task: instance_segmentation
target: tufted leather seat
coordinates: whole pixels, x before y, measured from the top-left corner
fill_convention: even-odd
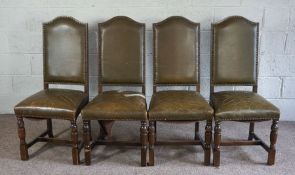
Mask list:
[[[197,92],[191,91],[160,91],[153,94],[149,111],[149,120],[178,120],[183,121],[192,120],[194,121],[199,120],[203,120],[212,119],[213,113],[213,109],[209,105],[205,99]]]
[[[212,103],[215,110],[215,120],[262,120],[279,119],[279,109],[269,102],[264,98],[256,93],[243,91],[229,92],[231,91],[225,91],[221,92],[217,92],[212,95]]]
[[[26,116],[32,118],[41,118],[45,117],[47,118],[66,119],[71,120],[75,119],[78,115],[82,107],[86,105],[88,101],[88,95],[87,95],[81,91],[74,90],[58,89],[47,89],[39,92],[27,98],[19,103],[15,107],[15,111],[16,115],[20,115],[24,117]]]
[[[84,120],[147,120],[146,104],[145,97],[143,94],[136,92],[125,92],[107,91],[95,97],[82,111],[82,115]]]

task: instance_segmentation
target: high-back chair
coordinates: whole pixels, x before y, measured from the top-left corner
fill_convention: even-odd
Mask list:
[[[277,138],[278,122],[280,114],[279,110],[273,105],[257,93],[258,61],[258,49],[259,27],[258,23],[252,22],[245,18],[238,16],[233,16],[212,25],[212,38],[211,75],[210,95],[211,103],[215,111],[214,146],[214,151],[213,160],[214,166],[220,166],[220,146],[247,145],[261,145],[268,153],[268,160],[266,164],[273,165],[275,161],[275,146]],[[221,121],[236,121],[249,122],[250,124],[248,140],[221,142]],[[273,120],[270,137],[270,147],[265,144],[254,132],[254,122]],[[214,92],[214,86],[252,86],[253,88],[252,92],[246,91],[228,91]]]
[[[82,110],[82,114],[84,125],[85,159],[86,165],[91,165],[91,149],[96,145],[104,145],[108,144],[121,145],[141,145],[141,165],[146,167],[146,159],[148,139],[147,126],[147,115],[145,95],[145,25],[137,22],[127,17],[121,16],[117,16],[103,23],[98,24],[99,36],[99,81],[98,88],[99,94]],[[100,137],[95,141],[91,143],[91,137],[90,120],[107,121],[128,121],[132,120],[137,121],[141,121],[140,134],[140,142],[135,142],[114,141],[106,140]],[[104,91],[104,86],[138,86],[142,88],[142,93],[138,92],[122,91],[124,92],[112,91]]]
[[[154,74],[153,94],[148,112],[149,118],[149,164],[154,166],[154,145],[176,145],[180,144],[185,145],[202,145],[205,152],[204,157],[205,166],[210,164],[210,148],[212,132],[212,126],[213,110],[204,98],[199,94],[200,88],[200,27],[199,23],[195,23],[183,17],[173,16],[153,25],[154,41],[154,66],[153,70]],[[156,141],[156,121],[176,121],[195,122],[195,140],[169,141]],[[193,86],[197,89],[194,91],[177,91],[173,90],[161,91],[157,91],[157,88],[162,86]],[[205,135],[205,142],[199,135],[199,121],[203,121],[207,120]]]
[[[18,131],[20,142],[20,154],[22,160],[29,160],[28,148],[37,142],[49,142],[63,144],[68,144],[72,145],[72,152],[73,164],[79,164],[79,152],[82,146],[78,140],[77,126],[76,121],[82,107],[84,107],[88,102],[88,62],[87,39],[87,33],[88,29],[87,24],[82,23],[71,17],[58,17],[51,21],[43,24],[43,28],[44,68],[44,90],[41,91],[29,97],[18,104],[14,108],[17,119],[18,127]],[[47,130],[31,142],[27,143],[25,139],[26,135],[23,118],[36,119],[47,119]],[[52,119],[56,119],[69,120],[71,123],[71,140],[55,139],[52,130]],[[69,84],[84,85],[84,91],[65,89],[61,89],[49,88],[49,84]]]

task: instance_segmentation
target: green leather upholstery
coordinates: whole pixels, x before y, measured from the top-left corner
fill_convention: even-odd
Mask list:
[[[48,23],[44,23],[43,27],[44,37],[44,82],[52,82],[75,83],[84,84],[87,80],[86,76],[87,72],[87,65],[86,58],[88,53],[87,48],[87,24],[83,24],[70,17],[59,17]]]
[[[256,93],[243,91],[224,91],[222,92],[217,92],[212,95],[212,104],[215,111],[215,120],[243,120],[247,121],[252,120],[265,120],[278,119],[280,115],[279,109],[269,102],[264,98]]]
[[[187,121],[194,120],[192,121],[201,120],[205,120],[212,119],[213,113],[213,109],[209,105],[207,101],[197,92],[189,91],[161,91],[153,94],[149,110],[149,120],[158,120]]]
[[[154,33],[154,80],[155,86],[168,84],[183,85],[191,84],[196,85],[199,83],[199,35],[200,31],[198,23],[194,23],[183,17],[174,16],[153,25]],[[149,120],[192,121],[212,119],[213,114],[213,110],[204,98],[196,91],[160,91],[154,93],[151,100],[149,111]]]
[[[213,43],[212,47],[213,51],[212,60],[212,80],[214,84],[249,84],[256,85],[257,67],[256,67],[258,40],[258,24],[250,21],[242,17],[230,17],[223,21],[212,25],[212,29]]]
[[[136,92],[125,92],[107,91],[97,96],[83,109],[81,113],[83,117],[83,120],[147,120],[146,104],[145,97],[143,94]]]
[[[145,25],[137,22],[127,17],[119,16],[120,17],[115,17],[105,22],[98,25],[99,31],[99,36],[100,68],[101,74],[100,78],[100,82],[104,84],[143,84],[143,64],[145,53],[144,47],[145,37]]]
[[[137,22],[127,17],[122,16],[118,16],[98,25],[99,29],[100,43],[100,55],[99,59],[101,69],[99,78],[101,84],[114,84],[118,85],[125,84],[137,84],[144,85],[144,54],[145,32],[145,25]],[[146,103],[144,94],[136,92],[128,92],[106,91],[96,96],[82,111],[83,120],[143,120],[141,121],[147,120],[147,114]]]
[[[258,23],[251,22],[245,18],[238,16],[232,16],[218,23],[212,25],[212,32],[213,38],[211,67],[212,71],[211,84],[214,88],[214,85],[249,85],[253,86],[257,89],[257,68],[258,34]],[[246,121],[265,120],[278,119],[280,114],[279,109],[277,108],[261,96],[254,92],[238,91],[232,91],[214,92],[211,93],[211,103],[215,111],[215,121],[229,120]]]
[[[15,114],[22,117],[39,118],[51,118],[71,120],[75,120],[79,113],[82,107],[84,107],[88,102],[88,64],[87,35],[87,24],[83,24],[71,17],[58,17],[53,20],[43,25],[44,49],[44,83],[56,83],[60,84],[67,83],[79,84],[84,85],[87,92],[73,90],[59,89],[48,89],[45,85],[45,89],[27,98],[15,106]]]
[[[194,84],[198,83],[199,62],[198,52],[199,54],[199,24],[190,21],[182,17],[171,17],[159,23],[155,23],[153,27],[154,33],[154,79],[156,84]]]
[[[70,120],[74,120],[79,114],[81,110],[88,102],[88,96],[84,92],[75,90],[55,89],[46,89],[48,90],[43,90],[27,98],[16,105],[14,109],[15,110],[15,114],[23,117],[38,118],[50,118]]]

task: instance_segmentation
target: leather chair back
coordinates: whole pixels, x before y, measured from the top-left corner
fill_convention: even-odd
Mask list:
[[[99,84],[101,85],[105,84],[106,85],[122,85],[126,84],[135,85],[144,85],[145,69],[145,25],[137,22],[127,17],[123,16],[117,16],[103,23],[98,24],[99,36]]]
[[[48,83],[73,84],[84,84],[88,91],[88,52],[87,45],[88,25],[80,22],[75,19],[71,17],[57,17],[51,21],[43,24],[43,32],[44,64],[44,86],[48,88]]]
[[[217,85],[250,85],[257,86],[257,67],[259,27],[258,23],[253,22],[243,17],[239,16],[232,16],[218,23],[212,24],[212,40],[211,75],[211,83]]]
[[[200,35],[200,27],[199,23],[195,23],[183,17],[176,16],[172,16],[158,23],[154,23],[153,27],[154,37],[154,85],[195,85],[199,83],[199,55],[200,47],[199,43]]]

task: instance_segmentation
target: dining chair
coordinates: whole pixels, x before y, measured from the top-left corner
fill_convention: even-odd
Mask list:
[[[88,29],[87,24],[82,23],[71,17],[60,16],[49,22],[43,24],[43,63],[44,89],[22,101],[16,105],[14,109],[17,119],[18,129],[18,133],[20,141],[20,150],[21,160],[29,160],[28,149],[37,142],[47,142],[72,146],[72,154],[73,164],[77,165],[80,162],[79,153],[82,147],[82,142],[78,142],[78,130],[76,122],[81,110],[88,102],[88,66],[87,31]],[[24,122],[23,118],[32,119],[47,120],[47,130],[27,144],[26,139],[26,135]],[[71,140],[61,139],[54,137],[52,129],[52,119],[66,120],[71,122]],[[50,88],[50,84],[58,84],[69,85],[71,84],[84,86],[84,91],[58,88]]]
[[[204,161],[205,165],[210,165],[210,149],[212,134],[212,128],[213,110],[205,99],[200,94],[200,23],[195,23],[183,17],[176,16],[172,16],[158,23],[153,24],[153,31],[154,37],[153,44],[154,48],[153,71],[153,93],[148,111],[149,127],[149,165],[154,165],[154,149],[155,145],[201,145],[204,150]],[[195,123],[194,139],[190,140],[174,140],[162,141],[157,139],[157,122],[171,122],[176,123],[191,122]],[[166,87],[164,86],[190,86],[195,87],[195,90],[160,90],[156,88]],[[206,121],[205,134],[205,140],[202,139],[199,134],[199,121]]]
[[[145,25],[137,22],[125,16],[117,16],[105,22],[98,24],[99,42],[99,73],[98,94],[82,111],[84,133],[85,153],[85,159],[86,165],[91,165],[91,150],[97,145],[118,145],[141,146],[141,165],[146,167],[148,137],[147,124],[147,109],[145,95]],[[140,132],[140,142],[122,141],[115,141],[109,138],[105,140],[102,136],[95,140],[91,140],[90,120],[107,121],[141,121]],[[105,90],[105,86],[130,86],[140,87],[141,92],[131,91],[111,91]]]
[[[275,146],[277,138],[278,125],[277,127],[280,114],[279,109],[257,93],[258,81],[257,82],[258,72],[258,51],[259,29],[259,24],[240,16],[232,16],[223,20],[223,21],[212,24],[212,39],[211,72],[210,95],[210,101],[215,111],[214,118],[215,122],[214,135],[214,143],[213,162],[214,166],[220,166],[220,146],[227,146],[261,145],[268,153],[268,159],[267,164],[272,166],[275,162],[275,156],[276,150]],[[234,121],[250,123],[249,132],[248,140],[228,141],[221,141],[221,121]],[[266,146],[268,145],[254,133],[254,123],[268,120],[272,120],[270,139],[270,146]],[[215,92],[215,86],[248,86],[252,87],[252,91],[223,91]]]

